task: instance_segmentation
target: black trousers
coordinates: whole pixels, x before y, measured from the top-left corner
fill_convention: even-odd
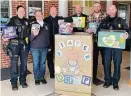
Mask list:
[[[118,84],[118,83],[120,79],[120,70],[122,59],[122,50],[120,49],[106,48],[104,50],[104,76],[105,82],[109,83]],[[114,68],[114,72],[112,77],[111,75],[111,62],[113,58]]]
[[[94,42],[93,47],[93,79],[95,79],[97,75],[98,62],[98,54],[99,50],[97,44],[97,42]]]
[[[50,49],[52,50],[48,52],[47,57],[47,61],[48,69],[49,67],[50,76],[54,76],[54,49]]]
[[[25,83],[26,82],[27,68],[27,62],[28,58],[29,46],[28,45],[24,46],[23,44],[16,45],[12,44],[9,44],[9,48],[11,49],[13,56],[12,58],[11,56],[11,64],[10,68],[11,80],[10,79],[11,84],[16,84],[18,79],[19,76],[19,78],[20,83]],[[18,64],[18,60],[20,56],[20,64],[21,62],[20,67],[20,71],[19,73]]]

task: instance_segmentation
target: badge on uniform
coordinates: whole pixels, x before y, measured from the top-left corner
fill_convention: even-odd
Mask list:
[[[29,42],[29,38],[27,37],[25,39],[27,45]]]
[[[48,28],[49,27],[45,26],[45,29],[48,30]]]
[[[121,24],[118,24],[118,27],[121,28]]]
[[[28,25],[28,23],[29,22],[25,21],[25,25]]]

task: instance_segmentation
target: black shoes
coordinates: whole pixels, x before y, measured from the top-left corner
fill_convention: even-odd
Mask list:
[[[35,85],[40,85],[40,81],[42,84],[46,84],[48,82],[44,79],[42,80],[35,80]]]
[[[41,84],[46,84],[48,82],[44,79],[40,81],[43,83]]]
[[[113,84],[113,89],[115,90],[119,90],[119,88],[118,84]]]
[[[50,78],[53,79],[56,77],[54,75],[50,75]]]
[[[112,85],[112,83],[107,83],[105,82],[103,86],[105,88],[107,88]],[[119,90],[119,88],[118,84],[113,84],[113,88],[115,90]]]
[[[105,88],[107,88],[113,84],[111,83],[109,83],[105,82],[103,86]]]
[[[27,83],[21,83],[19,84],[23,87],[21,88],[27,88],[28,87]]]
[[[12,90],[14,91],[18,90],[18,87],[16,82],[15,84],[11,84],[12,86]],[[23,87],[21,88],[27,88],[28,87],[27,83],[21,83],[19,84]]]
[[[35,80],[35,85],[40,85],[40,80]]]
[[[14,91],[18,90],[18,88],[17,84],[12,84],[12,90]]]

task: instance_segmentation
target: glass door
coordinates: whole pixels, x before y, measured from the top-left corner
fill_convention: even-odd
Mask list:
[[[129,15],[130,17],[129,10],[129,5],[127,4],[118,4],[118,16],[124,19],[127,23],[129,26]]]

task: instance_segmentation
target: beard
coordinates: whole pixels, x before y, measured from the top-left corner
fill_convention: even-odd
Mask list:
[[[95,13],[99,13],[101,11],[99,10],[94,10]]]

